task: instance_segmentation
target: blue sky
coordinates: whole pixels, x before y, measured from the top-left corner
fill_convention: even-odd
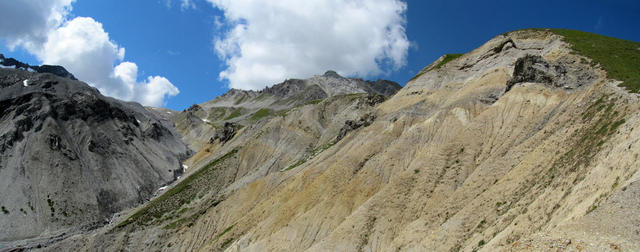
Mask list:
[[[193,104],[208,101],[228,90],[230,79],[219,79],[220,73],[229,69],[229,58],[221,57],[215,48],[216,38],[222,38],[239,23],[225,18],[225,10],[218,9],[214,3],[203,0],[191,0],[188,6],[181,6],[183,0],[130,1],[126,0],[94,1],[78,0],[70,4],[72,8],[66,19],[71,20],[77,17],[90,17],[101,24],[109,39],[116,45],[126,49],[123,59],[116,60],[114,65],[122,61],[134,62],[137,67],[137,82],[149,84],[157,80],[144,80],[150,76],[162,77],[168,81],[179,90],[179,94],[163,98],[161,105],[177,110],[182,110]],[[634,41],[640,41],[638,30],[640,23],[640,4],[636,1],[427,1],[409,0],[400,16],[406,18],[406,23],[400,22],[406,30],[405,36],[410,44],[404,57],[391,49],[386,59],[378,62],[381,71],[376,72],[374,68],[367,68],[368,73],[356,73],[351,75],[368,79],[384,78],[396,81],[402,85],[421,69],[443,54],[468,52],[495,36],[511,30],[534,27],[566,28],[592,32]],[[10,37],[0,39],[0,50],[5,56],[14,57],[33,64],[40,64],[43,58],[53,58],[19,45],[10,50]],[[321,75],[324,71],[306,68],[295,73],[302,75],[293,77],[308,77],[310,69]],[[287,55],[288,63],[282,63],[286,67],[296,68],[295,55]],[[332,66],[330,59],[317,66]],[[296,26],[297,20],[285,20]],[[352,72],[365,71],[355,67]],[[275,80],[283,77],[275,76],[268,80]],[[227,14],[231,13],[233,7],[228,7]],[[404,45],[400,44],[394,47],[402,49]],[[304,48],[304,43],[297,46]],[[242,80],[232,79],[238,83]]]

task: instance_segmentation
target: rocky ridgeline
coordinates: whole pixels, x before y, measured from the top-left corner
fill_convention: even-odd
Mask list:
[[[200,104],[195,104],[182,112],[176,113],[170,111],[161,114],[176,123],[176,127],[183,136],[183,141],[187,142],[192,149],[197,150],[219,139],[221,143],[228,141],[240,127],[251,125],[262,119],[267,119],[277,115],[282,115],[297,107],[317,103],[331,97],[354,95],[359,94],[368,96],[367,103],[372,106],[381,102],[398,91],[402,87],[395,82],[386,80],[367,81],[360,79],[343,77],[334,71],[329,70],[322,75],[317,75],[307,79],[289,79],[259,91],[232,89],[220,96],[210,101]]]
[[[24,70],[33,72],[42,73],[50,73],[64,78],[68,78],[73,80],[77,80],[74,75],[67,71],[64,67],[56,65],[49,65],[33,66],[19,61],[13,58],[5,58],[3,54],[0,54],[0,68],[11,68]]]

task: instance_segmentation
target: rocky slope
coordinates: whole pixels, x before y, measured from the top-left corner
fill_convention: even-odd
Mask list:
[[[180,112],[163,109],[153,109],[158,113],[176,123],[176,127],[190,147],[195,150],[199,150],[211,140],[217,139],[216,134],[224,136],[221,131],[233,129],[231,133],[235,133],[238,128],[250,125],[264,118],[268,119],[288,111],[296,107],[312,103],[317,103],[326,98],[331,97],[350,94],[367,94],[385,96],[390,96],[394,94],[402,87],[398,84],[387,80],[367,81],[361,79],[345,78],[339,75],[334,71],[328,71],[324,74],[314,76],[308,79],[291,79],[259,91],[251,91],[232,89],[226,93],[210,101],[200,104],[195,104],[185,111]]]
[[[61,66],[29,66],[12,59],[0,58],[0,117],[0,228],[0,251],[12,241],[55,237],[83,230],[91,230],[107,223],[115,212],[141,204],[150,198],[158,188],[176,179],[182,172],[181,161],[188,157],[188,150],[168,122],[149,112],[137,103],[127,103],[101,95],[97,90],[77,80]]]
[[[638,95],[629,91],[639,84],[624,76],[636,76],[637,72],[616,75],[607,60],[593,56],[576,44],[574,34],[588,39],[587,47],[624,44],[624,50],[605,51],[604,55],[618,61],[639,56],[640,43],[563,30],[523,30],[500,35],[465,55],[446,55],[427,67],[394,96],[379,105],[364,96],[336,96],[316,104],[307,104],[282,115],[243,128],[228,142],[215,141],[193,157],[189,176],[149,203],[124,214],[117,223],[88,234],[73,236],[50,246],[44,250],[171,251],[551,251],[640,250],[640,170],[640,126]]]

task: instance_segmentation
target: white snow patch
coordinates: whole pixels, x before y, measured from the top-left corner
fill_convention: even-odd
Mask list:
[[[203,121],[208,123],[211,122],[207,119],[202,119]]]
[[[161,187],[157,190],[160,191],[165,190],[168,186],[164,186],[162,187]]]
[[[0,64],[0,68],[4,68],[11,69],[16,68],[12,65],[8,66],[3,66],[5,65]]]
[[[32,72],[36,72],[36,70],[30,67],[29,68],[28,66],[27,71]]]
[[[141,124],[141,121],[137,119],[136,120],[138,124]]]
[[[182,167],[183,167],[183,171],[186,171],[188,168],[188,166],[183,164]]]
[[[28,87],[29,83],[29,80],[27,79],[23,81],[23,85],[24,87]]]

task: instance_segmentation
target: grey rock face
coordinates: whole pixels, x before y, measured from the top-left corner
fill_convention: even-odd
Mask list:
[[[159,187],[171,182],[182,172],[181,162],[188,157],[189,151],[168,123],[136,103],[128,103],[102,96],[96,89],[72,79],[62,67],[39,67],[55,73],[40,73],[23,70],[19,69],[0,68],[0,205],[9,212],[0,216],[0,242],[50,236],[98,227],[107,222],[114,213],[141,203],[149,199]]]
[[[513,75],[511,79],[507,81],[506,91],[510,90],[512,86],[518,83],[529,82],[541,83],[551,85],[554,81],[553,77],[554,75],[551,71],[549,63],[544,60],[541,56],[535,55],[527,55],[526,57],[520,58],[516,61],[515,67]]]
[[[528,82],[537,83],[556,88],[574,89],[591,83],[595,78],[595,74],[591,71],[581,68],[570,62],[565,62],[561,59],[558,63],[548,63],[545,59],[538,55],[527,55],[516,60],[512,78],[507,81],[507,86],[505,91],[509,91],[515,84]]]
[[[358,121],[350,120],[345,121],[345,124],[341,129],[338,134],[336,140],[338,141],[345,137],[348,133],[361,127],[366,127],[370,125],[375,121],[376,117],[374,114],[364,114]]]
[[[222,143],[224,143],[228,141],[234,137],[239,127],[239,125],[235,123],[232,123],[226,122],[223,127],[216,130],[214,137],[210,138],[209,143],[212,143],[218,140]]]

